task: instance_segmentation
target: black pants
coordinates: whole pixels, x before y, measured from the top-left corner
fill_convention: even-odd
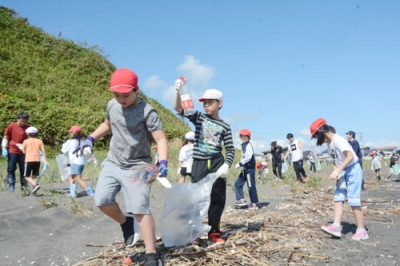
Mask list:
[[[208,212],[208,223],[211,227],[209,234],[216,232],[220,232],[220,222],[223,211],[225,206],[226,198],[226,178],[217,178],[213,185],[211,192],[211,199],[210,206]],[[196,183],[207,176],[207,174],[211,173],[215,173],[224,162],[224,157],[221,155],[220,155],[208,160],[200,160],[194,159],[192,167],[192,183]]]
[[[316,169],[315,162],[310,162],[310,171],[312,171],[316,172]]]
[[[280,178],[282,178],[282,162],[280,161],[278,162],[273,162],[273,171],[274,175]]]
[[[293,161],[293,166],[295,171],[297,180],[302,181],[303,181],[301,175],[304,177],[308,177],[307,176],[303,167],[303,160],[299,160],[294,162]]]

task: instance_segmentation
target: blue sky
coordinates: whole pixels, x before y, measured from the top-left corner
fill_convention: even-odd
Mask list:
[[[310,141],[309,125],[321,116],[343,136],[349,129],[357,132],[356,138],[364,145],[375,147],[396,145],[400,150],[400,111],[399,107],[400,85],[400,0],[360,1],[343,0],[333,1],[240,1],[236,0],[204,1],[133,1],[123,0],[61,1],[49,0],[45,1],[1,0],[0,4],[16,10],[22,17],[27,17],[30,24],[54,35],[80,43],[85,42],[90,46],[98,45],[117,68],[126,67],[135,71],[139,77],[139,84],[144,92],[172,110],[174,94],[173,86],[175,79],[182,75],[186,77],[196,103],[196,109],[203,109],[196,101],[206,89],[220,89],[224,95],[224,105],[219,115],[231,125],[236,146],[239,145],[238,131],[247,127],[252,133],[252,142],[257,152],[269,150],[271,140],[278,140],[279,144],[286,145],[286,134],[290,132],[303,142],[305,149],[316,149],[315,141]]]

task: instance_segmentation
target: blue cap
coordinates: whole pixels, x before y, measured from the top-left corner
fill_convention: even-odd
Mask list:
[[[345,134],[349,134],[353,136],[354,138],[355,136],[355,132],[350,130],[351,131],[349,131]]]

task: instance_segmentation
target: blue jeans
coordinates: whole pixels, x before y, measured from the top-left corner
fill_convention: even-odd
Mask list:
[[[7,180],[10,185],[15,185],[16,179],[15,173],[18,164],[18,166],[20,174],[20,179],[21,185],[27,185],[27,181],[26,181],[24,176],[24,172],[25,154],[19,154],[9,153],[8,156],[8,165],[7,169],[8,173]]]
[[[248,190],[251,202],[252,203],[258,203],[258,198],[255,181],[255,169],[249,169],[251,170],[241,171],[241,172],[237,179],[235,183],[235,190],[236,200],[244,199],[243,188],[244,185],[247,181]]]

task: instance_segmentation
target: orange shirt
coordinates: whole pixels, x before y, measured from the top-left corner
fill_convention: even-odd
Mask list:
[[[43,147],[44,147],[42,140],[35,138],[29,138],[23,142],[23,146],[25,151],[25,162],[40,162],[40,152]]]

